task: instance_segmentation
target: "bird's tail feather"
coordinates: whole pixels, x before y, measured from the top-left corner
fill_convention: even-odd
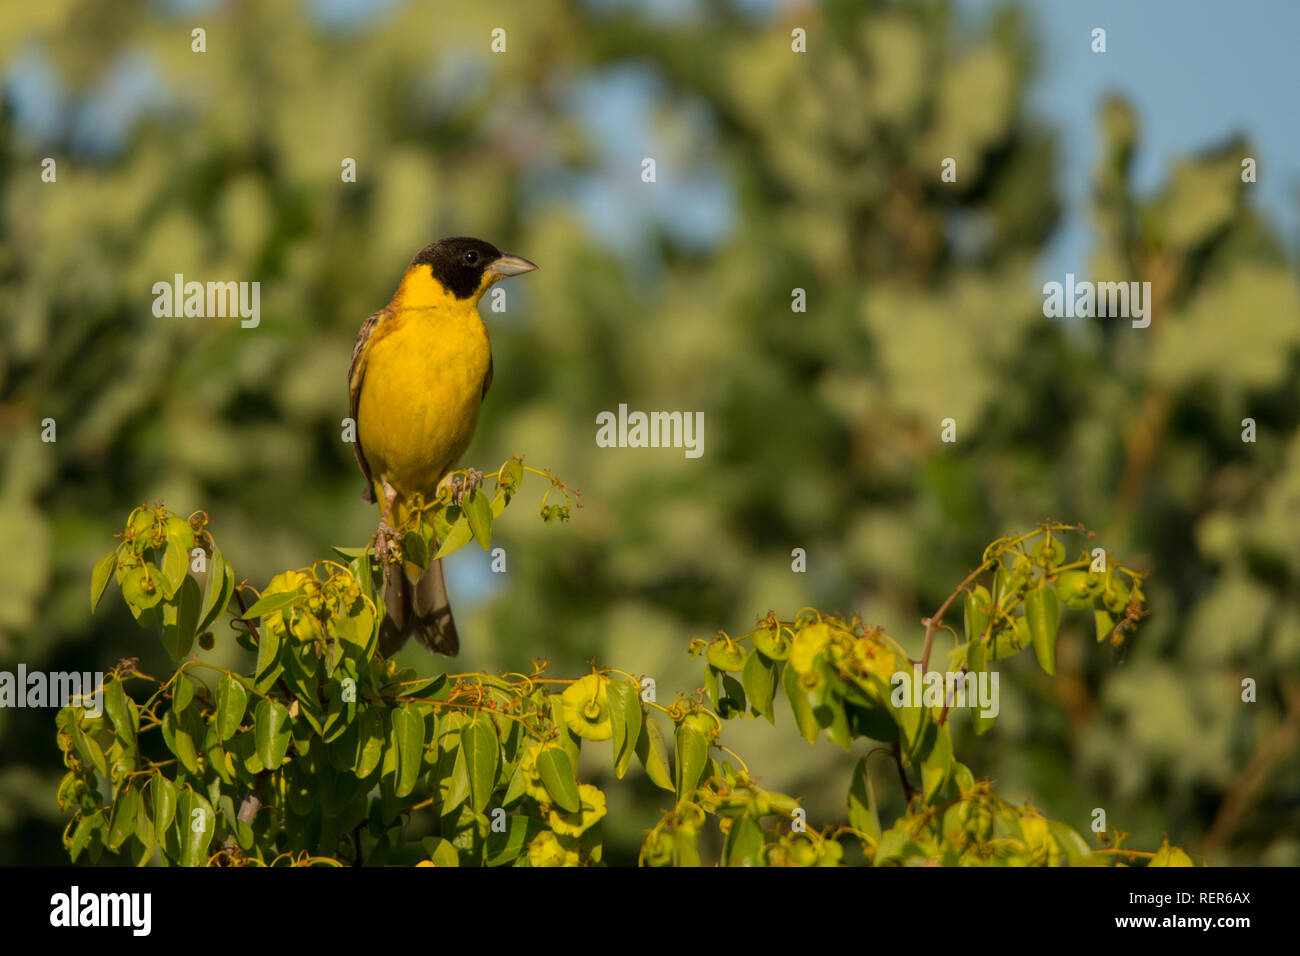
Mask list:
[[[459,639],[449,604],[441,560],[432,560],[417,582],[411,583],[397,562],[385,567],[383,594],[387,614],[380,631],[380,651],[386,657],[391,657],[413,636],[431,652],[453,657],[459,653]]]

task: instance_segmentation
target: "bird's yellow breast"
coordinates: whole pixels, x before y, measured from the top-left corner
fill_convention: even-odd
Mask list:
[[[489,337],[473,300],[422,298],[421,304],[408,307],[399,298],[394,301],[395,311],[380,323],[368,348],[365,373],[360,393],[357,424],[358,438],[376,484],[386,479],[402,498],[419,492],[431,500],[442,477],[454,467],[469,444],[475,429],[491,357]],[[383,503],[382,491],[376,487],[378,500]]]

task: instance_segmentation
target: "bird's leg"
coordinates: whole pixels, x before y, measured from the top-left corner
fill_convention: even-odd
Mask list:
[[[376,534],[376,555],[382,564],[388,561],[392,540],[397,534],[396,528],[389,524],[389,519],[394,503],[396,492],[386,479],[381,479],[385,501],[385,505]]]

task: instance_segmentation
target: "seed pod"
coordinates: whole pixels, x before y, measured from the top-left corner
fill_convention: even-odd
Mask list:
[[[745,659],[745,650],[727,638],[719,638],[710,643],[706,650],[706,658],[709,664],[721,671],[729,671],[738,672],[743,670]]]
[[[1093,595],[1090,590],[1089,576],[1087,572],[1082,570],[1069,570],[1059,575],[1055,585],[1057,595],[1066,606],[1073,609],[1084,609],[1090,607],[1093,602]]]

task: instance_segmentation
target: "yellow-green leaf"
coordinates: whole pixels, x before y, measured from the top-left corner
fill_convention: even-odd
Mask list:
[[[747,815],[734,820],[728,832],[724,847],[724,857],[727,866],[760,866],[763,844],[762,831],[754,820]]]
[[[821,729],[806,691],[800,683],[799,674],[788,661],[783,670],[782,682],[799,732],[809,743],[814,743]]]
[[[227,675],[223,679],[218,688],[217,697],[217,708],[214,723],[219,741],[223,743],[231,738],[238,730],[246,709],[248,694],[242,683]]]
[[[439,559],[457,550],[467,544],[473,535],[469,522],[464,512],[460,516],[451,527],[434,557]]]
[[[922,782],[926,801],[932,804],[952,770],[952,745],[948,724],[937,725],[937,734],[933,744],[921,764]]]
[[[278,701],[263,697],[257,705],[254,712],[254,731],[257,754],[266,770],[276,770],[285,758],[291,738],[288,709]]]
[[[407,796],[414,788],[419,778],[425,744],[425,723],[422,715],[408,707],[399,707],[392,712],[392,739],[396,757],[396,775],[394,792],[397,797]]]
[[[181,865],[189,867],[202,866],[207,860],[207,851],[215,832],[215,819],[211,805],[203,796],[187,787],[180,791],[176,824],[180,828],[181,844]]]
[[[133,703],[126,694],[121,680],[114,678],[108,682],[104,692],[104,709],[113,725],[115,734],[125,747],[131,750],[135,750],[138,727],[138,716]]]
[[[96,564],[92,572],[91,591],[91,608],[92,614],[100,601],[117,563],[117,551],[112,551],[102,557]]]
[[[155,771],[150,780],[149,785],[154,829],[156,834],[161,834],[170,827],[173,821],[177,805],[177,789],[170,779],[163,776],[161,772]]]
[[[470,806],[477,813],[483,813],[493,793],[499,762],[500,748],[495,725],[487,713],[479,712],[472,721],[461,729],[461,749],[464,754],[470,783]]]
[[[306,600],[306,594],[300,590],[285,592],[277,592],[261,598],[257,601],[241,616],[241,620],[250,620],[261,617],[296,606]]]
[[[851,781],[848,796],[848,819],[849,825],[876,840],[880,838],[881,828],[873,791],[868,771],[868,757],[862,757],[857,763]]]
[[[709,747],[708,738],[698,728],[687,722],[683,722],[676,726],[676,749],[677,793],[686,794],[697,787],[707,764]]]
[[[638,685],[629,680],[613,679],[606,688],[612,730],[615,777],[622,779],[628,768],[640,736],[643,717]]]
[[[463,501],[464,513],[473,536],[478,543],[485,551],[489,549],[493,517],[491,506],[486,494],[480,489],[474,489]]]
[[[205,586],[204,595],[200,610],[200,618],[196,630],[207,631],[226,609],[233,594],[234,584],[234,573],[219,550],[214,549],[209,566],[208,578]]]
[[[575,813],[580,811],[581,803],[573,765],[563,748],[556,746],[549,746],[542,749],[537,758],[537,768],[545,788],[557,806],[566,812]]]
[[[1025,616],[1029,627],[1033,648],[1040,667],[1051,677],[1055,672],[1055,652],[1060,619],[1060,606],[1055,590],[1046,586],[1040,586],[1030,591],[1025,598]]]

